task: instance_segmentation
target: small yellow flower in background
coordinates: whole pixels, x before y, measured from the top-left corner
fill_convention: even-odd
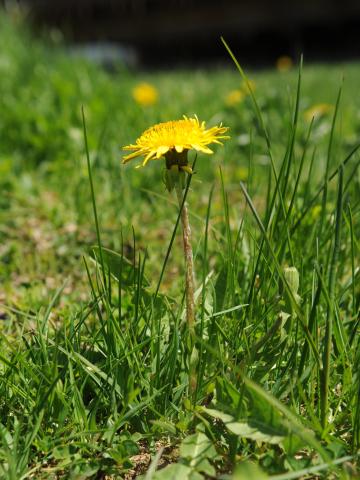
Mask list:
[[[248,179],[249,173],[248,167],[244,167],[244,166],[238,168],[235,173],[237,178],[242,181],[246,181]]]
[[[225,99],[225,104],[230,107],[234,106],[242,102],[246,95],[250,94],[249,86],[253,92],[256,88],[256,83],[252,80],[248,80],[248,83],[244,82],[243,83],[239,89],[235,89],[230,91],[226,96]]]
[[[293,64],[291,57],[287,56],[281,56],[277,59],[276,63],[276,67],[278,71],[282,72],[286,72],[290,70],[292,68]]]
[[[134,158],[144,156],[142,166],[145,166],[149,160],[155,160],[165,157],[166,161],[166,166],[168,169],[175,164],[182,170],[189,171],[187,160],[187,151],[191,149],[212,155],[213,151],[207,146],[212,143],[222,144],[219,139],[226,139],[230,137],[223,135],[229,129],[221,125],[206,129],[204,121],[200,123],[197,117],[188,119],[185,115],[181,120],[170,121],[157,124],[147,129],[136,141],[136,143],[123,147],[124,150],[128,150],[133,152],[123,158],[123,163],[126,163]]]
[[[310,215],[311,221],[316,221],[319,217],[322,210],[322,209],[321,205],[315,205],[310,211]]]
[[[309,122],[311,121],[313,117],[318,118],[324,116],[329,113],[333,110],[333,106],[331,104],[323,103],[322,104],[318,104],[314,105],[308,109],[304,112],[304,116],[305,120]]]
[[[236,90],[233,90],[228,93],[225,99],[225,102],[227,106],[233,106],[240,103],[244,98],[245,97],[245,93],[241,90],[240,89]]]
[[[247,167],[245,166],[241,166],[241,167],[234,169],[229,170],[231,169],[218,170],[216,173],[217,178],[220,180],[223,178],[225,184],[231,184],[240,181],[246,182],[248,179],[249,175],[249,171]],[[221,205],[219,205],[220,209]]]
[[[132,90],[132,94],[135,101],[140,105],[145,106],[149,106],[153,105],[157,102],[158,98],[158,92],[156,88],[152,85],[144,82],[139,84]]]

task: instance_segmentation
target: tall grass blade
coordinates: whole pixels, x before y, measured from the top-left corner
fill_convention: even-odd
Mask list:
[[[321,422],[324,430],[327,424],[328,413],[329,382],[331,365],[331,352],[333,329],[333,312],[329,305],[327,312],[326,327],[324,343],[323,366],[321,382]],[[329,285],[328,289],[329,293],[330,301],[334,303],[336,275],[340,247],[341,235],[342,212],[343,206],[343,168],[341,167],[339,172],[338,195],[336,213],[335,236],[329,275]]]
[[[89,180],[91,193],[91,199],[93,208],[93,212],[95,224],[97,240],[99,250],[101,267],[102,267],[103,283],[105,287],[107,283],[106,278],[105,267],[102,250],[102,245],[99,225],[97,209],[95,197],[95,193],[92,174],[88,144],[86,124],[85,117],[84,108],[82,105],[81,110],[82,114],[83,132],[84,137],[87,166]]]

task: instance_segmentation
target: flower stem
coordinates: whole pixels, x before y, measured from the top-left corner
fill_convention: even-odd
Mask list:
[[[176,185],[176,190],[179,206],[181,209],[181,217],[183,237],[183,245],[185,257],[186,271],[186,319],[190,342],[189,357],[189,387],[191,396],[195,394],[197,380],[196,375],[196,366],[192,357],[195,340],[195,304],[194,295],[195,291],[194,282],[194,272],[193,253],[191,243],[191,232],[188,211],[186,203],[183,203],[183,193],[180,185]]]

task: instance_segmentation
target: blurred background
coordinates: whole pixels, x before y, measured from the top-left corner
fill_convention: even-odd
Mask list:
[[[247,74],[265,123],[269,129],[273,157],[278,167],[288,151],[297,93],[299,55],[304,52],[304,66],[299,101],[295,151],[298,162],[306,145],[307,155],[304,171],[305,192],[297,207],[321,185],[329,155],[329,139],[333,137],[331,171],[359,145],[360,131],[360,46],[359,41],[360,1],[306,0],[293,2],[281,0],[205,0],[0,0],[0,296],[19,309],[36,311],[63,282],[64,277],[70,278],[65,295],[66,308],[73,308],[72,301],[87,298],[88,282],[85,271],[79,264],[86,249],[96,243],[92,206],[84,148],[82,106],[86,117],[88,144],[104,245],[119,252],[124,245],[127,258],[132,258],[135,230],[138,249],[145,251],[150,244],[148,263],[155,279],[160,272],[166,244],[177,214],[176,205],[169,203],[163,180],[163,162],[151,162],[142,173],[133,167],[137,164],[122,165],[122,146],[132,144],[144,130],[153,124],[196,114],[210,127],[222,122],[230,128],[231,139],[215,150],[213,156],[199,155],[193,193],[197,218],[193,228],[195,241],[200,241],[207,213],[209,192],[213,184],[212,225],[226,238],[223,228],[223,195],[220,186],[224,180],[233,212],[231,227],[236,229],[240,211],[244,204],[239,182],[244,181],[261,215],[266,210],[271,164],[262,127],[258,119],[248,87],[242,80],[219,37],[224,37]],[[177,291],[182,257],[176,253],[176,268],[167,272],[164,282],[169,291]],[[214,236],[209,248],[214,265],[223,252]],[[334,136],[332,125],[339,89],[343,86]],[[321,210],[316,204],[309,218],[309,229]],[[356,166],[348,169],[350,179]]]
[[[121,57],[130,65],[136,65],[146,68],[179,66],[202,62],[203,64],[224,61],[224,50],[219,37],[224,36],[243,63],[253,67],[265,67],[273,64],[278,57],[286,55],[296,60],[302,52],[307,61],[333,61],[355,59],[360,56],[360,0],[145,0],[26,0],[10,1],[0,0],[4,7],[15,4],[21,6],[36,29],[51,28],[63,33],[66,40],[84,51],[87,55],[111,64],[112,60]]]

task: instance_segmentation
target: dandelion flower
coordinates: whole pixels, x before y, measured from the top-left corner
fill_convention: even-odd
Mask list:
[[[240,181],[247,181],[249,175],[249,171],[248,168],[243,166],[238,169],[237,170],[235,173],[237,177]]]
[[[235,106],[235,105],[240,103],[244,98],[245,97],[245,93],[241,90],[231,90],[227,95],[225,99],[225,102],[227,106]]]
[[[213,151],[207,146],[212,143],[222,144],[220,140],[230,138],[223,134],[229,129],[221,125],[206,129],[205,122],[200,123],[197,117],[188,119],[185,115],[181,120],[170,121],[157,124],[147,129],[134,143],[122,148],[133,152],[123,157],[123,164],[137,157],[144,157],[142,164],[143,167],[151,160],[155,160],[165,157],[166,161],[166,166],[169,170],[174,164],[178,166],[180,170],[190,171],[187,160],[187,151],[191,149],[212,155]]]
[[[292,68],[293,64],[291,57],[287,56],[284,55],[279,57],[276,62],[276,67],[278,71],[283,72],[289,71]]]
[[[310,122],[314,117],[321,117],[329,113],[333,110],[333,106],[331,104],[323,103],[322,104],[318,104],[314,105],[308,109],[304,112],[304,116],[305,120]]]
[[[135,101],[140,105],[145,106],[149,106],[153,105],[157,102],[158,98],[158,92],[156,88],[152,85],[147,83],[140,83],[133,89],[132,94]]]
[[[179,205],[183,234],[183,245],[186,270],[185,280],[186,304],[186,319],[188,335],[189,391],[191,397],[195,396],[197,385],[197,357],[195,327],[196,314],[195,293],[195,277],[192,246],[191,241],[191,231],[188,211],[186,203],[186,191],[183,195],[186,173],[191,174],[192,170],[188,163],[187,153],[191,149],[208,154],[214,153],[208,146],[213,143],[221,144],[221,140],[228,138],[225,134],[229,129],[220,125],[207,129],[204,122],[199,122],[198,117],[190,118],[184,116],[183,119],[159,123],[147,129],[134,143],[122,148],[132,152],[123,158],[123,164],[137,157],[144,157],[142,166],[146,165],[149,160],[157,160],[165,156],[164,182],[168,191],[175,190]],[[190,174],[188,186],[190,185],[191,177]]]
[[[322,209],[321,205],[316,205],[309,211],[310,215],[311,221],[315,222],[320,216],[321,211]]]

